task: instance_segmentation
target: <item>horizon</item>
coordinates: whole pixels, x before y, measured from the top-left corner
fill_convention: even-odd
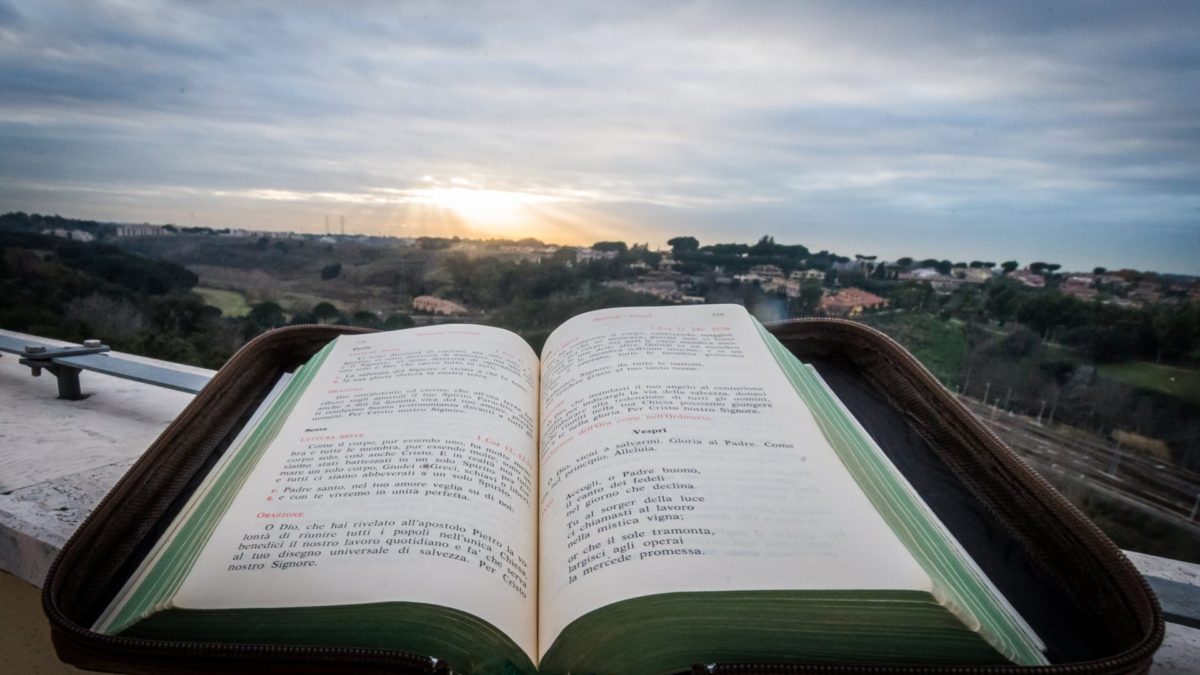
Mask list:
[[[1161,270],[1127,267],[1108,267],[1093,265],[1074,268],[1043,258],[1024,260],[1005,258],[990,260],[987,256],[956,259],[924,254],[888,257],[871,254],[846,253],[841,251],[815,248],[802,241],[779,240],[769,233],[750,240],[699,241],[700,248],[713,245],[734,244],[752,246],[763,237],[769,237],[777,244],[786,246],[801,245],[814,254],[827,254],[852,260],[856,254],[876,258],[879,263],[893,263],[905,258],[911,258],[914,264],[932,260],[951,263],[955,265],[976,262],[995,262],[990,269],[999,270],[1003,263],[1014,260],[1019,263],[1017,270],[1025,270],[1037,263],[1061,265],[1053,274],[1063,275],[1093,273],[1095,269],[1102,268],[1108,273],[1128,271],[1153,274],[1162,277],[1174,277],[1200,280],[1200,275]],[[143,226],[172,227],[178,229],[209,229],[218,234],[224,231],[244,231],[250,234],[285,233],[308,237],[341,237],[345,238],[372,237],[399,239],[439,238],[441,235],[346,232],[334,231],[334,222],[330,222],[328,231],[314,232],[284,229],[257,229],[233,226],[225,227],[125,221],[108,221],[51,214],[27,213],[31,216],[54,217],[111,226]],[[671,253],[672,247],[665,242],[657,245],[648,241],[609,240],[584,243],[564,243],[531,237],[496,237],[452,235],[444,238],[467,242],[480,242],[484,243],[505,242],[516,244],[528,239],[547,247],[570,248],[589,248],[598,243],[622,243],[631,248],[640,244],[657,253]],[[16,212],[0,213],[0,217],[11,215]],[[670,238],[690,235],[676,234]]]
[[[197,5],[161,0],[130,7],[0,0],[0,210],[68,214],[87,220],[323,233],[323,219],[345,217],[348,234],[536,239],[574,246],[616,239],[663,245],[670,236],[752,243],[762,236],[846,255],[1059,263],[1064,269],[1125,268],[1200,276],[1200,5],[1185,2],[964,5],[847,3],[821,7],[760,3],[609,4],[602,7],[362,3],[349,12],[314,3]]]

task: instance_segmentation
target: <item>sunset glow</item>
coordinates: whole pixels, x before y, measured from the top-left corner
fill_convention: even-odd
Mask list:
[[[450,187],[436,187],[405,191],[410,197],[410,202],[449,210],[471,228],[494,236],[525,236],[520,233],[526,231],[540,220],[539,213],[546,205],[564,202],[563,198],[524,192],[499,190],[456,184]]]
[[[506,3],[355,3],[352,12],[338,3],[71,3],[58,0],[0,0],[0,211],[42,212],[111,221],[325,233],[327,221],[350,234],[541,239],[567,245],[629,239],[659,245],[684,234],[703,241],[754,241],[762,236],[841,253],[916,258],[1052,260],[1076,269],[1136,267],[1200,274],[1200,162],[1200,67],[1200,3],[1009,3],[975,3],[951,13],[936,3],[602,3],[603,11],[580,2],[511,7]]]

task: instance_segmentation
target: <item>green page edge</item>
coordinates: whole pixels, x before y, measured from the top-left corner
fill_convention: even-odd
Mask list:
[[[164,549],[161,557],[111,620],[106,633],[119,634],[135,623],[166,607],[190,571],[217,525],[266,449],[277,434],[283,423],[333,347],[335,340],[327,345],[306,364],[297,369],[296,374],[251,434],[242,448],[229,448],[226,452],[238,452],[191,515]]]
[[[813,367],[802,362],[759,323],[755,321],[760,334],[788,380],[811,411],[837,454],[873,505],[931,579],[943,602],[960,617],[964,614],[978,621],[980,635],[1009,660],[1021,665],[1049,665],[1038,643],[1033,642],[1007,609],[1007,602],[994,596],[987,582],[979,578],[978,568],[961,557],[965,554],[956,542],[947,541],[949,534],[941,525],[930,520],[935,517],[924,503],[920,502],[899,472],[846,409]]]

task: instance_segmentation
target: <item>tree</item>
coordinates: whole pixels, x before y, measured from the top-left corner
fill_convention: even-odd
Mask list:
[[[1093,275],[1103,275],[1107,273],[1107,268],[1098,266],[1093,269]]]
[[[1056,271],[1061,268],[1060,264],[1042,262],[1038,261],[1030,264],[1029,269],[1032,273],[1050,276]]]
[[[628,247],[626,243],[622,241],[601,241],[591,245],[593,250],[606,252],[610,251],[614,251],[622,255],[628,251]]]
[[[322,280],[330,280],[339,276],[342,270],[342,267],[341,263],[333,263],[322,268],[320,275]]]
[[[916,282],[910,280],[895,288],[889,296],[890,306],[901,309],[908,309],[923,310],[929,308],[936,308],[937,296],[931,285],[925,282]]]
[[[814,313],[820,301],[824,294],[824,290],[821,283],[814,280],[810,280],[804,282],[801,286],[798,301],[802,310],[808,313]]]
[[[286,322],[286,317],[281,307],[275,302],[267,301],[252,306],[247,318],[257,327],[262,329],[280,327]]]
[[[1016,260],[1012,260],[1001,263],[1001,266],[1005,273],[1009,274],[1013,272],[1019,268],[1019,264]]]
[[[383,322],[383,330],[394,330],[412,327],[416,324],[409,314],[392,314]]]
[[[1163,308],[1156,312],[1151,325],[1157,347],[1155,356],[1158,361],[1164,356],[1172,360],[1182,360],[1195,359],[1200,353],[1200,307],[1188,304],[1183,304],[1170,309]]]
[[[910,257],[902,257],[897,260],[896,263],[899,266],[905,268],[910,268],[913,264],[914,260]]]
[[[997,320],[1002,326],[1008,321],[1014,318],[1024,297],[1022,284],[1006,277],[990,280],[986,287],[985,310],[990,318]]]
[[[431,237],[423,236],[416,239],[416,247],[421,250],[431,251],[438,250],[444,250],[449,248],[455,243],[455,239],[450,239],[439,237]]]
[[[316,317],[318,321],[327,322],[335,319],[341,316],[340,312],[331,302],[320,302],[314,306],[311,313]]]
[[[953,268],[953,264],[948,260],[943,260],[936,263],[934,267],[940,274],[945,275],[949,275]]]
[[[356,312],[350,317],[350,323],[355,326],[379,329],[382,325],[382,323],[377,315],[373,312],[363,310]]]
[[[675,237],[667,241],[667,244],[672,247],[673,254],[677,256],[695,252],[699,249],[699,242],[695,237],[687,236]]]
[[[635,244],[630,250],[629,257],[634,261],[640,261],[652,266],[657,266],[663,257],[661,253],[650,251],[647,242],[640,245]]]
[[[769,255],[775,252],[776,245],[773,236],[765,235],[760,238],[760,240],[750,248],[750,253],[754,255]]]

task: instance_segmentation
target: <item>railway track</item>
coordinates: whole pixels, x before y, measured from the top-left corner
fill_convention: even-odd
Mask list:
[[[1012,449],[1052,482],[1064,479],[1097,489],[1126,502],[1154,512],[1200,533],[1200,474],[1120,446],[1113,442],[1072,427],[1040,425],[1033,418],[996,409],[972,398],[960,396],[960,400]]]

